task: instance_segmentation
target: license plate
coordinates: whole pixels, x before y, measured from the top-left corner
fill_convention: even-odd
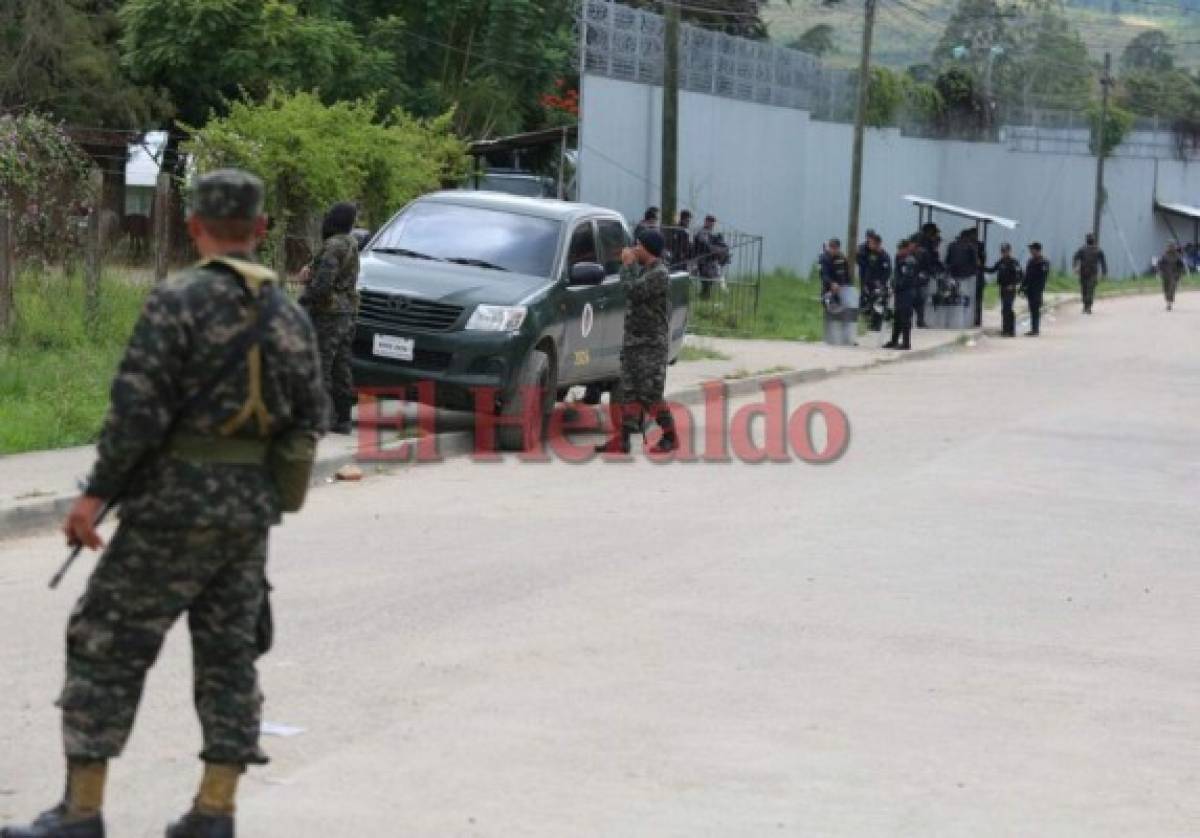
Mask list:
[[[374,355],[396,360],[412,361],[414,357],[414,340],[390,335],[374,334],[373,351]]]

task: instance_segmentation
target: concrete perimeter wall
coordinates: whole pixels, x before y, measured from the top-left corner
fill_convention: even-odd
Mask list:
[[[852,126],[811,120],[807,112],[682,91],[680,95],[680,205],[700,215],[712,211],[726,226],[765,236],[764,265],[807,272],[828,236],[846,236]],[[1096,159],[1081,155],[1013,151],[1005,144],[926,140],[902,137],[893,129],[869,130],[865,148],[863,208],[859,227],[879,229],[888,247],[916,228],[916,211],[900,197],[912,193],[1020,220],[1017,231],[993,229],[988,258],[994,258],[1001,239],[1022,246],[1040,239],[1055,266],[1064,267],[1091,224]],[[660,204],[661,87],[588,75],[583,78],[583,115],[580,145],[580,200],[614,208],[636,221],[646,206]],[[1200,162],[1114,157],[1106,162],[1108,201],[1101,234],[1113,274],[1122,275],[1145,271],[1171,235],[1166,223],[1153,211],[1156,181],[1160,200],[1200,205]],[[955,233],[969,222],[938,216],[944,233]],[[1191,239],[1191,225],[1171,220],[1182,239]]]

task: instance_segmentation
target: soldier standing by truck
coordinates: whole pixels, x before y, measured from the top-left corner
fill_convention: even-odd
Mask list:
[[[306,274],[308,284],[299,301],[309,313],[317,333],[323,376],[332,412],[330,424],[333,433],[348,434],[352,433],[352,411],[356,400],[351,365],[353,340],[358,303],[357,282],[360,264],[357,240],[352,233],[357,215],[357,208],[352,203],[339,203],[331,208],[324,219],[322,230],[323,245]]]
[[[121,755],[131,732],[146,678],[172,625],[186,612],[191,632],[195,698],[203,736],[203,779],[191,810],[167,830],[167,838],[223,838],[233,835],[236,788],[245,767],[267,762],[259,744],[262,699],[255,664],[266,645],[266,569],[268,529],[302,502],[326,410],[313,329],[306,315],[280,291],[274,274],[253,261],[252,253],[266,231],[262,182],[243,171],[223,170],[201,177],[195,185],[187,227],[204,261],[156,287],[149,295],[113,383],[110,406],[97,447],[98,456],[82,497],[75,502],[63,527],[69,542],[94,550],[104,546],[95,526],[103,510],[119,501],[122,520],[71,616],[67,630],[66,679],[60,698],[67,776],[64,800],[27,826],[0,828],[1,838],[104,838],[103,801],[109,761]]]
[[[612,413],[613,435],[610,440],[596,448],[597,453],[630,453],[632,435],[643,430],[647,413],[656,411],[655,418],[664,433],[651,453],[667,453],[679,447],[673,416],[663,402],[669,350],[669,271],[661,258],[665,248],[664,236],[656,229],[645,228],[638,232],[635,247],[623,250],[621,279],[626,291],[626,306],[621,361],[620,395],[614,401]]]
[[[1107,275],[1107,264],[1104,252],[1097,244],[1096,235],[1087,233],[1085,240],[1085,245],[1076,252],[1073,259],[1073,267],[1080,280],[1083,313],[1091,315],[1096,289],[1099,281]]]

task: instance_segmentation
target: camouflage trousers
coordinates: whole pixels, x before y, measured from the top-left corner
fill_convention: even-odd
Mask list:
[[[203,731],[203,761],[236,764],[264,764],[268,760],[258,746],[262,701],[256,670],[256,626],[265,591],[267,530],[161,529],[123,523],[104,553],[70,619],[67,634],[66,680],[60,700],[66,757],[75,760],[106,760],[120,755],[130,735],[148,671],[155,662],[169,628],[186,612],[192,641],[195,704]]]
[[[1099,280],[1097,276],[1081,276],[1080,280],[1080,284],[1082,303],[1086,310],[1091,310],[1094,303],[1095,295]]]
[[[668,350],[665,345],[661,347],[627,347],[622,350],[621,361],[620,391],[616,401],[623,405],[639,405],[643,413],[648,413],[662,407],[668,358]],[[627,425],[635,421],[626,414]],[[639,426],[641,420],[635,420]]]
[[[334,315],[316,314],[312,318],[317,336],[322,374],[332,410],[331,422],[348,421],[351,417],[351,411],[356,402],[351,365],[355,321],[351,315]]]

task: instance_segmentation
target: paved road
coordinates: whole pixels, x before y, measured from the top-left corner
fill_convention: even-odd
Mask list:
[[[1153,297],[1100,303],[1095,317],[1061,316],[1039,340],[987,341],[949,356],[793,390],[792,402],[821,397],[843,406],[855,425],[850,453],[837,465],[483,465],[459,461],[318,491],[308,512],[273,541],[281,644],[263,666],[269,720],[306,728],[300,736],[266,740],[275,762],[246,781],[242,833],[260,838],[293,836],[1195,835],[1200,823],[1200,608],[1200,520],[1200,296],[1188,295],[1171,315]],[[59,787],[55,715],[62,625],[83,575],[57,596],[42,589],[59,547],[49,538],[0,543],[0,819],[31,812]],[[162,822],[187,803],[195,780],[196,726],[190,715],[186,634],[179,632],[151,679],[138,730],[111,783],[110,824],[115,838],[156,836]]]

